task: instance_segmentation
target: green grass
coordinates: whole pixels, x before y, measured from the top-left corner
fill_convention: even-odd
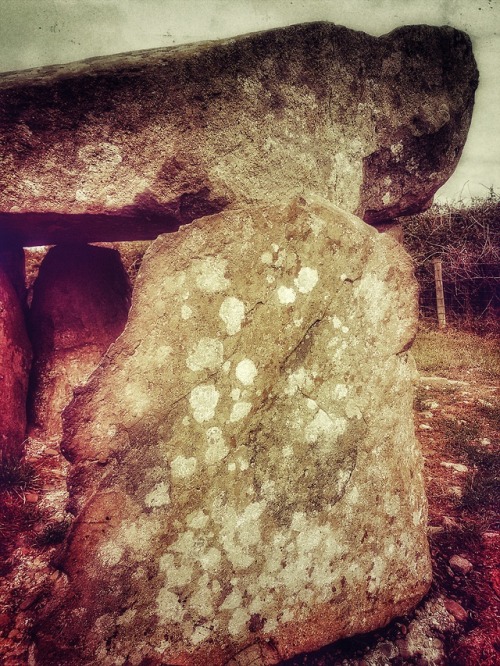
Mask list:
[[[435,330],[421,330],[418,334],[411,350],[416,362],[419,371],[427,373],[463,370],[478,370],[493,378],[500,378],[500,340],[496,338],[487,338],[468,332],[449,329],[443,331]]]

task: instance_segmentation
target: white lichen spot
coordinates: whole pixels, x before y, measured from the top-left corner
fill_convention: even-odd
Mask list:
[[[354,504],[358,503],[359,499],[359,491],[357,487],[358,486],[353,486],[348,493],[347,493],[345,497],[345,501],[350,504]]]
[[[344,325],[344,326],[341,327],[341,331],[344,333],[350,332],[349,331],[349,327],[348,327]]]
[[[232,472],[236,471],[236,463],[232,462],[231,462],[229,463],[228,464],[228,471]]]
[[[332,324],[335,330],[336,329],[340,329],[342,325],[341,319],[340,321],[337,316],[334,315],[331,319]]]
[[[235,297],[226,297],[222,303],[219,310],[219,316],[225,324],[227,333],[230,335],[234,335],[240,331],[243,320],[245,316],[245,307],[242,301]]]
[[[267,265],[272,265],[273,261],[273,256],[271,252],[267,251],[261,255],[261,262]]]
[[[235,372],[237,378],[240,382],[246,386],[253,384],[254,380],[258,373],[257,369],[254,363],[251,359],[246,358],[239,362],[236,367]]]
[[[197,645],[210,637],[211,631],[208,627],[202,626],[197,626],[191,636],[191,641],[193,645]]]
[[[302,324],[304,319],[302,318],[298,319],[294,319],[293,324],[294,322],[295,327],[299,328]]]
[[[316,285],[318,281],[318,274],[317,270],[307,267],[302,267],[299,272],[298,276],[294,279],[294,283],[297,288],[299,292],[303,294],[310,293]]]
[[[166,588],[164,586],[159,592],[156,599],[157,605],[157,613],[163,621],[171,621],[177,623],[183,619],[185,612],[179,600],[178,596]]]
[[[201,509],[197,509],[189,514],[186,519],[186,524],[193,529],[201,529],[205,528],[208,523],[209,517]]]
[[[295,371],[287,377],[287,385],[284,392],[287,396],[292,396],[296,394],[298,390],[304,389],[307,390],[311,389],[313,385],[312,381],[304,367],[300,367]]]
[[[276,280],[275,276],[271,275],[267,275],[269,276],[266,276],[266,280],[268,284],[273,284]]]
[[[312,421],[305,427],[305,438],[308,443],[315,443],[321,438],[327,437],[329,441],[334,441],[345,432],[347,425],[346,419],[342,418],[331,418],[324,410],[319,410]]]
[[[342,275],[341,273],[340,279],[342,282],[346,281],[348,276],[344,273]]]
[[[124,549],[118,545],[114,542],[107,542],[101,546],[99,550],[99,554],[100,558],[104,565],[109,566],[113,566],[117,565],[124,553]]]
[[[229,449],[226,445],[221,428],[213,427],[206,431],[207,448],[205,452],[205,462],[208,464],[214,464],[220,461],[228,455]]]
[[[241,420],[247,416],[251,410],[252,404],[248,402],[237,402],[233,405],[229,419],[230,422],[236,422]]]
[[[187,367],[193,371],[197,372],[206,369],[213,371],[220,367],[223,362],[223,357],[224,349],[221,341],[213,338],[201,338],[191,351],[186,361]]]
[[[173,350],[172,346],[163,345],[158,347],[155,354],[156,362],[157,366],[163,366],[167,361],[172,354]]]
[[[242,593],[236,588],[231,591],[226,597],[220,607],[221,610],[233,610],[240,607],[243,602]]]
[[[286,287],[282,285],[277,290],[277,294],[279,302],[284,305],[289,305],[295,302],[296,298],[296,293],[294,289]]]
[[[271,247],[272,247],[273,251],[273,252],[277,253],[279,250],[279,245],[275,243],[273,243]]]
[[[419,510],[414,511],[412,515],[412,521],[414,525],[414,526],[418,526],[422,521],[422,509],[417,509]]]
[[[190,607],[195,613],[197,615],[203,617],[211,617],[214,615],[213,600],[212,593],[209,587],[209,578],[208,574],[203,574],[197,582],[197,590],[189,598],[188,603]]]
[[[180,479],[184,479],[189,477],[193,475],[196,469],[197,461],[195,457],[187,458],[180,455],[171,461],[171,471],[174,478]]]
[[[151,400],[150,396],[146,391],[144,387],[138,383],[130,382],[126,382],[122,395],[128,404],[128,416],[134,418],[141,418],[147,411],[151,404]]]
[[[374,593],[378,589],[380,588],[381,582],[381,578],[386,568],[386,562],[380,556],[375,556],[373,561],[373,565],[370,574],[370,582],[368,586],[368,590],[370,594]]]
[[[291,445],[287,445],[282,448],[282,454],[285,458],[293,456],[294,450],[293,452],[293,448]]]
[[[309,225],[315,237],[318,237],[325,225],[325,220],[313,214],[310,214],[308,220]]]
[[[203,569],[212,572],[218,570],[221,560],[222,555],[220,550],[216,549],[215,547],[211,547],[209,550],[199,556],[199,560],[201,565]]]
[[[170,502],[169,485],[165,482],[160,482],[146,495],[145,499],[145,503],[147,507],[152,508],[163,506],[169,504]]]
[[[318,407],[318,406],[315,400],[308,398],[306,401],[306,407],[312,411],[316,410]]]
[[[193,412],[193,418],[199,423],[211,420],[214,416],[216,407],[218,403],[220,395],[214,385],[201,385],[196,387],[191,391],[189,399],[190,405]]]
[[[192,308],[187,305],[183,304],[181,308],[181,316],[183,320],[187,320],[191,318],[193,314],[193,312]]]
[[[337,384],[334,389],[333,392],[332,396],[334,400],[338,400],[343,399],[347,396],[348,392],[348,389],[346,385],[342,384]]]
[[[237,401],[240,399],[241,395],[241,389],[237,388],[236,388],[231,391],[231,398],[233,401]]]
[[[225,273],[227,264],[227,260],[217,257],[206,257],[206,258],[193,260],[193,269],[196,283],[199,289],[207,293],[218,293],[227,289],[231,282],[225,277]]]
[[[249,463],[247,459],[243,457],[239,457],[238,459],[238,463],[240,468],[240,471],[246,471],[249,467]]]

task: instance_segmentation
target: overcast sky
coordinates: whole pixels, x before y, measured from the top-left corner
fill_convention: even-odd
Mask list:
[[[72,61],[94,56],[224,37],[307,21],[326,20],[378,36],[404,24],[450,25],[468,32],[472,39],[480,73],[480,81],[471,129],[461,161],[454,175],[439,192],[442,197],[451,198],[487,195],[491,185],[500,193],[500,0],[124,0],[0,0],[0,72]]]

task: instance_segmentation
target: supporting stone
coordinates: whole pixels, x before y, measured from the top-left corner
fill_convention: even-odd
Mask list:
[[[22,457],[24,450],[24,442],[26,431],[26,407],[29,373],[31,361],[31,346],[27,335],[24,311],[24,295],[25,291],[22,279],[24,268],[24,256],[21,248],[8,248],[4,246],[0,252],[0,463],[14,463]]]
[[[406,351],[415,335],[417,318],[416,286],[409,257],[397,242],[330,204],[312,197],[286,206],[229,212],[199,220],[180,232],[159,237],[146,253],[136,284],[127,327],[65,412],[63,450],[73,464],[69,488],[75,521],[57,560],[69,583],[55,588],[41,613],[37,629],[37,664],[145,664],[212,665],[252,663],[271,664],[353,634],[374,629],[409,610],[427,590],[431,575],[426,533],[426,511],[421,458],[414,434],[412,411],[413,361]]]
[[[88,245],[62,245],[51,248],[42,262],[33,290],[33,298],[29,317],[31,337],[33,341],[34,357],[30,394],[30,419],[40,432],[48,436],[61,435],[61,414],[66,405],[71,401],[75,387],[85,382],[99,363],[105,351],[123,330],[129,309],[130,285],[117,251]]]

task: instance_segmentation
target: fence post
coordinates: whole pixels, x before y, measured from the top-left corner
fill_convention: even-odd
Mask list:
[[[440,329],[446,327],[446,319],[444,295],[442,273],[442,261],[438,258],[433,258],[436,298],[438,325]]]

